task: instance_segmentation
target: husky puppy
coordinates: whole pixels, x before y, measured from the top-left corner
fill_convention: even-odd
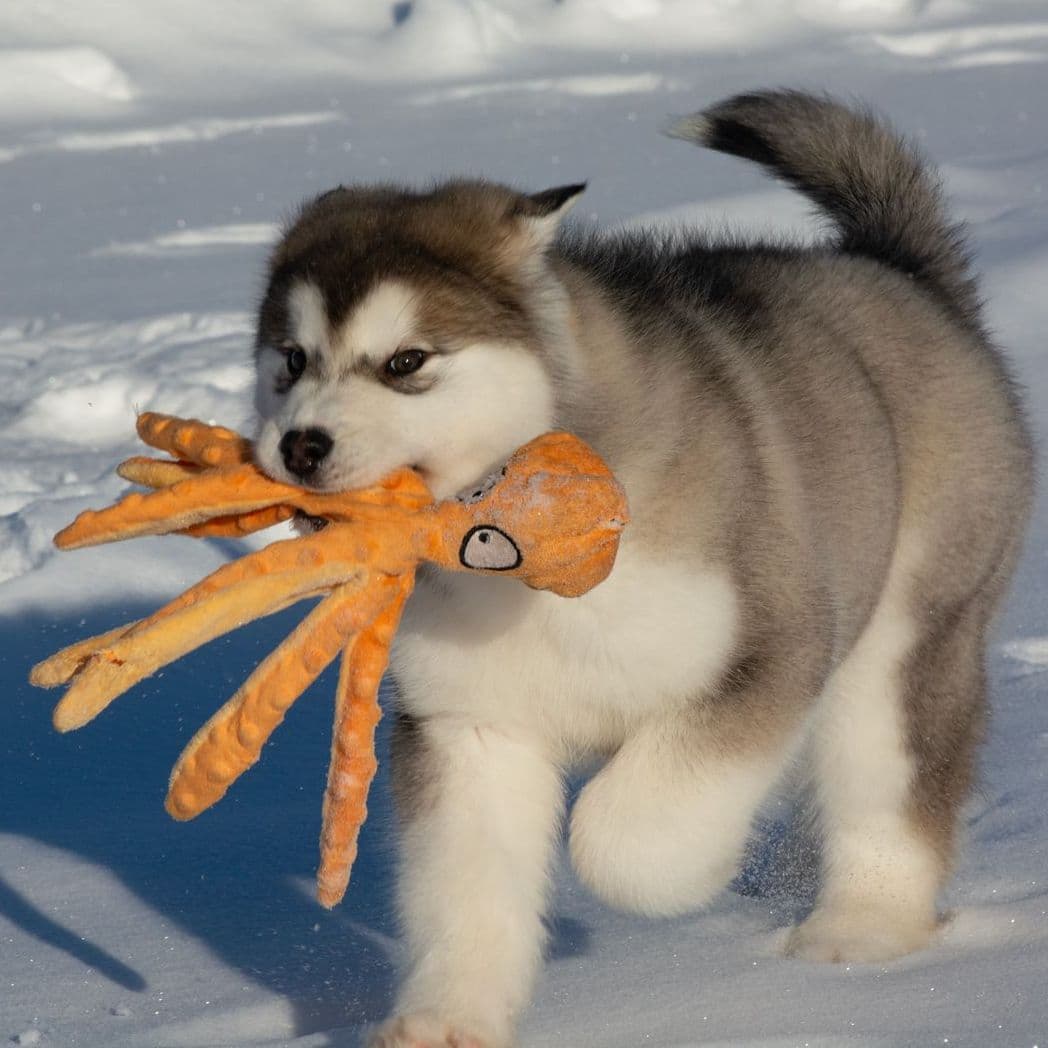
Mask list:
[[[580,878],[604,901],[648,915],[672,915],[706,904],[736,873],[756,810],[803,753],[824,839],[821,893],[813,913],[790,934],[788,953],[826,961],[884,961],[928,945],[986,712],[986,627],[1015,566],[1031,496],[1031,448],[1013,383],[984,329],[968,259],[933,177],[913,150],[876,119],[823,98],[785,91],[740,95],[679,123],[678,137],[758,162],[809,197],[834,226],[819,246],[709,241],[701,235],[561,233],[557,227],[582,185],[526,195],[486,181],[452,181],[421,192],[392,187],[338,188],[306,205],[274,251],[258,332],[258,461],[273,476],[330,490],[369,484],[400,465],[417,467],[440,498],[452,495],[498,468],[519,444],[554,427],[576,432],[603,454],[628,491],[632,516],[612,577],[585,597],[570,601],[496,577],[424,575],[409,606],[392,659],[400,700],[391,762],[403,832],[399,903],[410,958],[392,1019],[375,1034],[374,1046],[507,1046],[540,966],[551,862],[565,817],[564,772],[581,761],[601,762],[567,818],[571,858]]]

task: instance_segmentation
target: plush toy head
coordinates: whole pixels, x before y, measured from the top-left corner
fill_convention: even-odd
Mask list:
[[[504,572],[535,588],[574,598],[588,591],[606,578],[614,564],[621,532],[627,519],[623,492],[602,460],[590,449],[569,434],[553,433],[537,438],[515,453],[500,471],[441,509],[445,548],[438,561],[447,565],[454,546],[461,569]]]

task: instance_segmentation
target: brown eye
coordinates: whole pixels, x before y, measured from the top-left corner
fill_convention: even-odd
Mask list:
[[[420,349],[414,348],[400,351],[390,358],[386,365],[386,373],[392,376],[399,377],[414,373],[420,368],[427,358],[427,353]]]
[[[286,365],[288,374],[292,381],[297,380],[302,374],[306,368],[307,364],[307,357],[305,352],[299,347],[293,347],[286,353]]]

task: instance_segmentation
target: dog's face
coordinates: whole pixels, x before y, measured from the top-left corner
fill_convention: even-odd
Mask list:
[[[551,427],[554,412],[553,371],[563,294],[543,259],[560,217],[582,186],[527,197],[488,183],[452,183],[425,194],[386,189],[337,189],[307,206],[274,252],[258,328],[256,405],[261,419],[255,448],[260,466],[275,478],[331,491],[366,486],[402,465],[418,468],[438,498],[455,493],[503,462],[516,447]]]

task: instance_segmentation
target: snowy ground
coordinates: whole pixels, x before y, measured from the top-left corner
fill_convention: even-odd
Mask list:
[[[389,908],[389,804],[381,771],[348,899],[330,914],[312,902],[312,878],[328,742],[330,679],[298,704],[258,765],[218,807],[187,826],[170,822],[161,807],[169,765],[195,729],[294,620],[287,614],[201,652],[143,685],[83,732],[59,738],[49,728],[50,697],[25,685],[28,666],[63,643],[141,613],[233,554],[230,544],[163,540],[55,557],[49,536],[83,506],[102,504],[122,489],[110,467],[130,450],[135,408],[247,422],[251,315],[272,230],[300,198],[340,181],[483,173],[533,188],[590,178],[582,215],[607,224],[636,219],[811,231],[802,206],[742,163],[688,150],[655,134],[665,119],[741,88],[787,82],[871,99],[940,161],[958,212],[970,222],[995,329],[1028,387],[1031,412],[1042,436],[1048,426],[1048,9],[1041,3],[926,0],[442,0],[225,4],[188,0],[50,2],[9,0],[0,9],[0,194],[4,214],[0,280],[0,799],[0,1040],[24,1045],[349,1048],[388,1005],[396,948]],[[992,657],[995,716],[980,794],[970,807],[968,846],[946,900],[955,917],[935,949],[884,968],[824,968],[778,957],[785,927],[812,897],[808,850],[771,817],[736,888],[701,916],[654,923],[610,913],[585,896],[563,869],[554,906],[554,952],[522,1030],[524,1047],[893,1045],[1046,1046],[1048,1041],[1048,505],[1043,500]]]

